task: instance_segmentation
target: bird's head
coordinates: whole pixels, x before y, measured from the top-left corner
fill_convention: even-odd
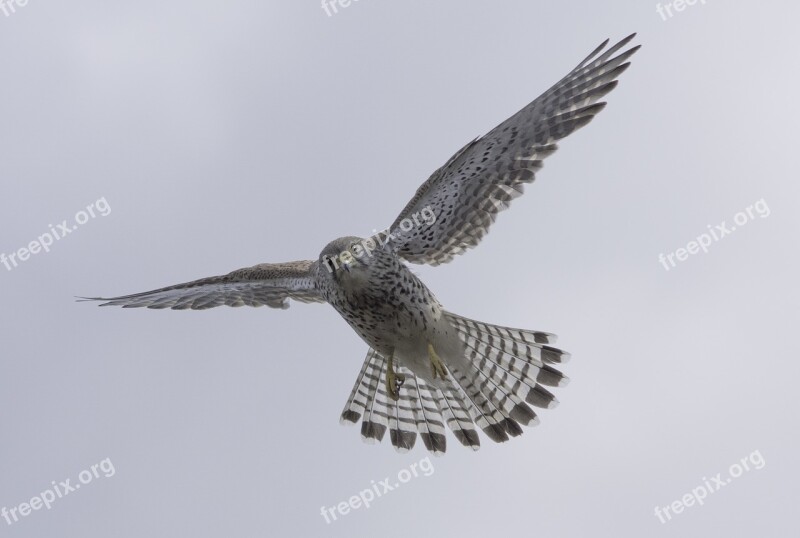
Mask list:
[[[328,244],[319,255],[319,272],[322,278],[330,278],[340,283],[363,281],[369,280],[370,269],[375,265],[378,256],[384,255],[383,250],[378,244],[378,240],[374,238],[363,238],[351,236],[336,239]]]

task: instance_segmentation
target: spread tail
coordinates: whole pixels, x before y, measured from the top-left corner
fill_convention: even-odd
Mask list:
[[[367,442],[381,442],[388,428],[392,445],[400,452],[412,449],[418,433],[428,451],[438,455],[446,451],[445,423],[460,443],[475,450],[481,447],[476,425],[493,441],[502,442],[522,433],[521,425],[534,426],[540,421],[531,407],[552,408],[559,402],[545,387],[565,386],[569,380],[553,366],[568,361],[570,354],[549,345],[555,342],[556,336],[550,333],[510,328],[487,324],[446,312],[445,316],[457,332],[466,349],[464,361],[446,361],[449,374],[444,385],[436,387],[418,377],[410,370],[401,366],[396,371],[406,376],[396,401],[389,397],[384,385],[388,360],[377,351],[370,349],[341,416],[341,422],[356,423],[362,419],[361,436]]]

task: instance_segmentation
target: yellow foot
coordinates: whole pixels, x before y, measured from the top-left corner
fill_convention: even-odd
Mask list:
[[[392,399],[396,401],[399,399],[399,389],[403,384],[405,380],[405,375],[396,373],[393,366],[393,357],[388,358],[387,370],[385,380],[386,388],[387,392]]]
[[[446,379],[447,371],[440,357],[436,353],[432,344],[430,342],[428,345],[428,351],[431,362],[432,369],[433,373],[433,378],[436,379],[437,375],[443,380]]]

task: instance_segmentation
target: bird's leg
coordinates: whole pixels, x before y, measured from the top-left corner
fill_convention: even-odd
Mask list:
[[[447,371],[441,359],[437,354],[432,344],[430,342],[428,345],[428,351],[433,373],[433,378],[436,379],[437,375],[443,380],[446,379]]]
[[[389,357],[385,381],[387,392],[392,399],[396,401],[399,399],[399,389],[403,384],[405,380],[405,375],[396,373],[393,364],[393,354]]]

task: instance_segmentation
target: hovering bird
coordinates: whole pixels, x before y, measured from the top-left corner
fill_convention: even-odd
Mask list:
[[[405,263],[440,265],[478,244],[500,212],[533,181],[545,158],[557,150],[556,142],[589,123],[607,104],[598,101],[613,89],[639,45],[620,52],[635,37],[635,33],[606,50],[608,39],[554,86],[484,136],[467,144],[424,182],[390,227],[376,238],[342,237],[327,244],[315,260],[258,265],[217,276],[116,298],[82,298],[130,308],[206,309],[223,305],[288,308],[288,300],[330,303],[370,348],[341,416],[342,423],[361,423],[361,437],[368,442],[381,441],[388,429],[392,445],[401,452],[413,448],[418,433],[428,451],[439,454],[446,451],[445,423],[460,443],[475,450],[481,445],[476,426],[497,443],[522,433],[521,426],[539,423],[533,408],[553,408],[558,401],[545,387],[564,386],[568,380],[555,366],[567,361],[569,354],[552,346],[556,339],[552,333],[503,327],[472,320],[447,311]]]

